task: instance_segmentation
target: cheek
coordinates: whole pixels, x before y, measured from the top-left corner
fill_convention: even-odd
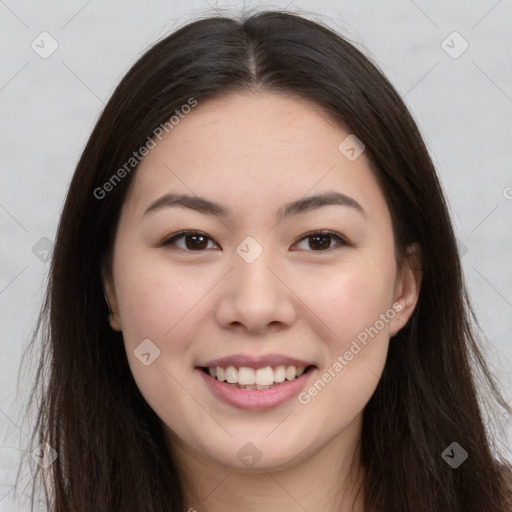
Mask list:
[[[169,424],[173,424],[173,410],[180,408],[188,410],[189,417],[200,416],[199,412],[190,405],[190,394],[196,392],[191,384],[183,385],[188,367],[192,365],[191,356],[188,349],[194,330],[198,328],[197,315],[201,308],[195,305],[211,286],[204,279],[200,280],[197,272],[185,271],[179,268],[163,267],[145,262],[143,258],[132,257],[129,261],[121,262],[117,268],[116,280],[124,343],[130,369],[140,391],[150,406]],[[172,397],[172,410],[168,397]]]
[[[326,363],[319,376],[320,382],[306,391],[305,402],[309,399],[315,402],[315,409],[328,416],[325,421],[339,423],[339,409],[333,406],[333,400],[341,400],[345,414],[345,419],[352,418],[361,410],[374,392],[385,364],[388,349],[390,323],[396,314],[392,306],[394,295],[395,273],[395,262],[392,253],[388,256],[355,259],[337,272],[331,272],[330,279],[316,279],[317,285],[309,295],[323,322],[328,325],[332,332],[325,339]],[[330,391],[323,393],[324,387]]]
[[[192,265],[188,267],[169,264],[147,252],[135,248],[130,252],[120,246],[120,251],[125,250],[124,254],[132,254],[130,259],[119,259],[115,268],[115,280],[125,348],[132,373],[142,392],[150,402],[160,394],[154,390],[161,390],[163,381],[172,389],[176,396],[181,396],[183,391],[173,378],[181,381],[188,370],[194,365],[193,352],[190,348],[196,338],[200,339],[208,315],[211,315],[211,290],[219,279],[218,273],[200,271]],[[150,339],[158,356],[150,366],[144,366],[137,356],[140,352],[139,347],[143,341]]]
[[[130,343],[136,343],[145,338],[160,339],[169,328],[169,318],[177,303],[176,297],[180,295],[177,289],[169,289],[158,276],[150,272],[133,268],[123,268],[116,281],[121,284],[118,287],[118,301],[124,337],[129,339]]]
[[[374,392],[384,368],[389,344],[389,333],[390,321],[396,315],[392,307],[393,291],[393,272],[384,272],[378,267],[366,266],[346,272],[340,272],[309,295],[320,318],[329,328],[329,335],[322,340],[322,348],[325,356],[324,365],[320,370],[317,378],[301,397],[301,403],[313,408],[317,417],[322,417],[322,424],[329,425],[335,430],[342,424],[347,424],[361,412]]]
[[[348,265],[335,271],[331,269],[323,275],[318,273],[313,277],[306,277],[302,294],[310,307],[316,312],[320,318],[330,329],[332,342],[342,348],[348,342],[357,337],[359,333],[372,326],[378,321],[381,315],[386,313],[391,307],[394,294],[394,271],[392,265],[387,265],[383,262],[361,262],[357,264]]]
[[[184,318],[208,288],[209,284],[196,270],[179,266],[166,264],[153,256],[148,251],[136,250],[129,252],[120,247],[120,251],[133,255],[130,259],[119,260],[115,270],[116,288],[123,331],[134,343],[139,339],[149,338],[157,340],[163,340],[169,337],[176,324]]]

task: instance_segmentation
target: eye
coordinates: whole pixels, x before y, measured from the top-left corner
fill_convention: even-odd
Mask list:
[[[340,235],[336,233],[328,231],[318,231],[316,232],[308,233],[299,240],[299,242],[304,242],[309,239],[308,247],[315,252],[326,252],[332,248],[331,243],[334,239],[338,241],[338,246],[346,246],[350,244]]]
[[[212,239],[202,232],[194,231],[183,231],[173,235],[162,242],[162,246],[167,246],[174,245],[183,250],[199,252],[212,247],[208,247],[208,241],[213,241]],[[179,241],[183,241],[183,243],[176,243]]]
[[[180,232],[172,235],[161,243],[162,246],[175,246],[180,249],[191,252],[201,252],[207,249],[218,247],[209,236],[202,232],[189,230]],[[309,249],[315,252],[325,252],[336,247],[331,245],[334,239],[338,241],[337,246],[346,246],[350,244],[340,235],[336,233],[328,231],[316,231],[304,235],[296,244],[302,243],[309,239],[308,247],[299,247],[300,250]],[[207,247],[210,241],[216,247]]]

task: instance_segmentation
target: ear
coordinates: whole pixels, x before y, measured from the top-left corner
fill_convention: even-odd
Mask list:
[[[398,272],[395,290],[394,310],[398,312],[390,322],[390,337],[394,336],[402,328],[403,328],[411,316],[417,303],[420,291],[422,276],[422,264],[421,249],[418,243],[413,243],[407,247],[404,260]]]
[[[110,312],[108,317],[111,328],[116,331],[122,331],[121,322],[119,312],[117,297],[113,280],[112,273],[104,269],[103,269],[102,273],[102,277],[103,289],[106,302]]]

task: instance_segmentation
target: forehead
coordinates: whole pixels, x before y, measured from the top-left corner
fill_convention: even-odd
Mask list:
[[[306,162],[314,163],[322,153],[325,159],[337,151],[339,134],[345,131],[331,119],[320,107],[301,98],[261,92],[259,93],[234,94],[201,103],[188,115],[184,118],[164,143],[170,144],[176,150],[182,144],[189,146],[197,144],[197,152],[187,155],[189,160],[196,158],[201,161],[206,158],[219,162],[240,163],[241,170],[252,170],[262,162],[266,163],[265,168],[257,167],[262,176],[274,160],[282,170],[284,156],[294,164],[306,158]]]
[[[189,113],[182,116],[178,124],[146,155],[137,169],[127,201],[139,210],[162,194],[172,191],[209,197],[217,201],[244,208],[264,204],[282,203],[308,194],[335,190],[361,198],[361,202],[383,202],[382,195],[364,154],[352,162],[340,152],[339,145],[350,133],[349,129],[336,122],[317,105],[297,97],[262,92],[256,93],[233,94],[201,102]]]

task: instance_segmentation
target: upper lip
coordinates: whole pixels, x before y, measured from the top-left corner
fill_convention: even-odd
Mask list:
[[[282,365],[287,366],[305,367],[314,365],[313,363],[284,355],[278,354],[269,354],[257,356],[242,354],[234,354],[236,355],[227,356],[206,362],[199,367],[224,367],[231,366],[238,367],[263,368],[269,366],[278,366]]]

